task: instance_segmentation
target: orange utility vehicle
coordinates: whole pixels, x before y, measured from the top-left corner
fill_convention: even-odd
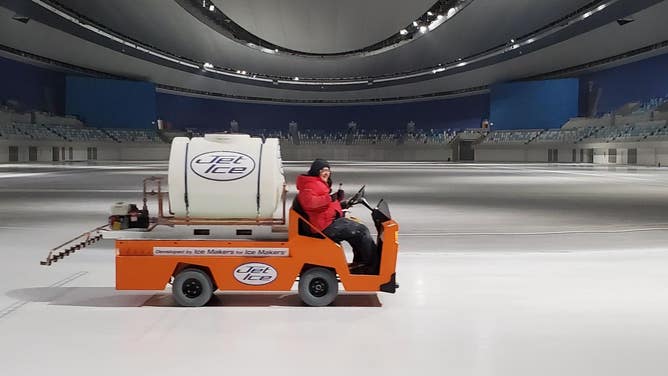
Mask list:
[[[290,291],[297,280],[300,299],[308,306],[327,306],[337,298],[340,282],[345,290],[351,292],[383,292],[394,293],[398,285],[394,276],[398,250],[398,225],[391,217],[387,203],[382,199],[376,207],[371,207],[364,197],[364,187],[349,200],[350,206],[360,204],[369,209],[378,234],[377,243],[380,259],[380,269],[377,275],[359,275],[351,272],[342,246],[331,240],[309,223],[298,207],[290,208],[286,229],[285,192],[283,196],[283,219],[241,221],[219,221],[193,220],[163,215],[160,178],[149,178],[144,181],[144,207],[140,211],[132,204],[127,218],[112,216],[109,225],[100,227],[53,250],[42,264],[48,265],[104,237],[116,239],[116,290],[162,290],[171,282],[173,296],[180,305],[195,307],[205,305],[212,297],[215,291]],[[252,230],[267,225],[273,233],[284,233],[273,240],[253,239]],[[158,217],[148,220],[147,196],[158,195]],[[221,226],[234,232],[233,240],[213,236],[214,226]],[[134,223],[146,222],[144,227],[119,230],[120,224],[124,220]],[[172,237],[168,232],[177,229],[188,234],[187,239]],[[157,182],[158,191],[147,192],[147,182]],[[157,236],[159,228],[167,229],[166,235]],[[249,238],[241,239],[245,234]]]

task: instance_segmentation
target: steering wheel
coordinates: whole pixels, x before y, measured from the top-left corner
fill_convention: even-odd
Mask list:
[[[365,191],[365,185],[363,185],[357,193],[349,199],[348,200],[348,205],[351,206],[352,206],[359,203],[362,198],[364,197]]]

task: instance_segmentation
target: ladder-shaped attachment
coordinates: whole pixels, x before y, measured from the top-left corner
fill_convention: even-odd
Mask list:
[[[94,229],[86,232],[52,249],[45,260],[40,261],[40,265],[48,266],[57,261],[77,251],[97,242],[102,239],[103,236],[101,230],[109,226],[105,224]]]

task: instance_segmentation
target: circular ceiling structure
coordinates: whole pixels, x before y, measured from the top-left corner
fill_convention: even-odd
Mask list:
[[[525,0],[420,1],[410,2],[395,0],[365,2],[361,5],[351,1],[264,1],[116,0],[112,2],[94,2],[83,0],[0,0],[0,11],[5,18],[23,14],[30,22],[3,22],[0,43],[5,49],[22,51],[66,64],[124,77],[148,80],[167,88],[198,94],[253,100],[324,103],[400,100],[475,92],[492,82],[526,77],[572,67],[624,53],[668,40],[668,29],[656,14],[666,14],[666,1],[652,0],[623,1],[551,0],[540,2]],[[219,29],[219,24],[208,21],[183,6],[188,1],[199,9],[198,14],[222,15],[240,29]],[[619,18],[633,16],[637,21],[624,26],[616,22]],[[390,38],[409,34],[416,36],[397,42]],[[62,52],[67,43],[76,45],[68,55]],[[460,6],[456,14],[447,12],[452,4]],[[261,50],[269,45],[275,48],[270,52]],[[373,47],[389,40],[381,49]],[[46,45],[45,35],[54,40]]]

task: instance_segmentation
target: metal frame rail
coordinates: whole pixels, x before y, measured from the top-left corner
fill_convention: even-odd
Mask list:
[[[44,261],[40,261],[40,265],[48,266],[57,261],[77,251],[97,242],[102,239],[102,235],[101,230],[109,226],[106,224],[86,232],[52,249]]]

